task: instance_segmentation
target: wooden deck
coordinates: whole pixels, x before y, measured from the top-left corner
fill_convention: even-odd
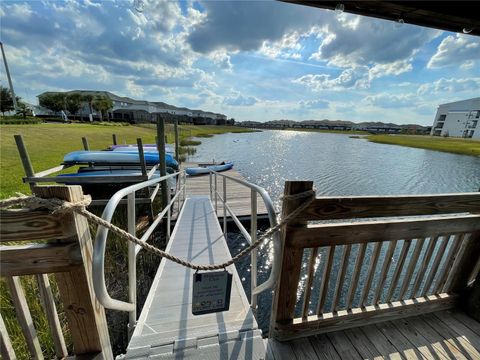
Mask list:
[[[268,343],[266,360],[316,359],[341,360],[350,359],[475,359],[480,359],[480,323],[469,317],[458,310],[449,310],[412,317],[334,332],[286,342],[280,342],[269,339]]]
[[[234,181],[228,179],[226,180],[227,192],[227,203],[238,218],[249,219],[251,215],[251,191],[248,187],[244,186]],[[209,175],[192,176],[187,176],[187,195],[210,195],[210,188]],[[267,217],[267,210],[261,197],[257,194],[257,213],[259,217]],[[221,173],[231,177],[242,180],[246,180],[235,168]],[[223,180],[221,176],[218,176],[217,181],[217,190],[222,197],[223,195]],[[223,216],[223,204],[219,198],[217,205],[218,209],[217,213],[219,217]],[[184,169],[187,167],[194,167],[199,165],[192,163],[185,163],[180,167]],[[172,219],[175,220],[177,213],[172,214]],[[226,216],[229,216],[228,211]]]
[[[233,275],[230,309],[229,311],[196,316],[192,315],[192,298],[191,291],[192,277],[195,271],[169,261],[162,260],[127,350],[127,358],[143,358],[159,356],[163,358],[264,359],[265,355],[265,348],[261,335],[234,265],[227,268]],[[213,208],[208,196],[199,196],[189,195],[180,214],[166,251],[189,261],[201,264],[221,263],[229,259],[230,255],[226,242]]]

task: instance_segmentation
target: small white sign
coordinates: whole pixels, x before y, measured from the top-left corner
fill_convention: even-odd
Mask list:
[[[192,315],[198,315],[224,311],[228,311],[229,310],[232,279],[232,275],[226,271],[218,271],[214,272],[197,273],[193,274],[192,310]]]

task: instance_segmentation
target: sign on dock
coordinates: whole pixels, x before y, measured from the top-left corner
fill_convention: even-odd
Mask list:
[[[230,298],[232,282],[232,274],[226,271],[214,271],[216,272],[196,273],[193,276],[192,310],[192,315],[199,315],[217,312],[228,311],[230,304]]]

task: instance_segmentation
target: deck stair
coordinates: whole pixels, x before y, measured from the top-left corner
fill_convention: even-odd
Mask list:
[[[192,277],[195,271],[163,259],[161,263],[129,344],[125,358],[130,359],[151,358],[158,359],[261,359],[265,358],[265,346],[258,326],[242,287],[240,279],[234,265],[227,268],[233,275],[230,309],[224,312],[193,316],[191,310],[192,297],[191,292]],[[166,250],[171,253],[194,263],[205,264],[221,263],[228,260],[231,256],[211,201],[208,196],[196,195],[188,195],[180,213]]]

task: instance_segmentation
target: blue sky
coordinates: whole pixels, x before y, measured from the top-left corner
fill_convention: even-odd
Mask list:
[[[377,121],[431,125],[438,104],[480,96],[480,37],[471,36],[387,21],[272,1],[144,1],[143,12],[136,11],[133,1],[35,1],[23,2],[3,1],[0,5],[0,29],[17,95],[36,104],[36,95],[44,91],[81,89],[108,90],[120,95],[223,113],[240,121],[335,119],[357,121]],[[6,86],[3,67],[0,82]]]

